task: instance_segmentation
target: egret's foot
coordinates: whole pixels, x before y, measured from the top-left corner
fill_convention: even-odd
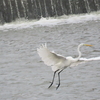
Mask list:
[[[58,84],[58,87],[57,85],[56,90],[59,88],[60,84]]]
[[[53,82],[49,82],[51,83],[49,87],[47,88],[50,88],[52,86]]]

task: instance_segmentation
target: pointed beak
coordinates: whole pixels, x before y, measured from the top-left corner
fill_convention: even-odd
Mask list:
[[[83,44],[86,46],[92,46],[94,45],[87,44]]]

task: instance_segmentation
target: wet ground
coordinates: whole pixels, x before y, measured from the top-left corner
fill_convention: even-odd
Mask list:
[[[86,58],[96,57],[100,56],[100,21],[89,21],[84,23],[70,24],[58,25],[47,27],[49,26],[34,26],[30,28],[14,30],[15,29],[9,30],[0,30],[0,100],[100,100],[100,61],[93,61],[74,67],[71,68],[69,67],[61,73],[61,85],[57,91],[56,88],[57,82],[57,78],[55,79],[55,83],[49,90],[48,87],[52,78],[53,73],[50,67],[46,66],[41,60],[37,53],[36,49],[43,43],[47,43],[50,50],[54,50],[56,52],[65,56],[70,56],[77,57],[78,53],[77,52],[77,45],[81,43],[86,43],[94,45],[94,47],[93,48],[87,47],[82,47],[81,51],[82,51],[83,55],[82,56]]]

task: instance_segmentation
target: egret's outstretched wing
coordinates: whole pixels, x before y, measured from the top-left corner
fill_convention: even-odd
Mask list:
[[[39,55],[46,65],[51,66],[53,66],[63,60],[66,60],[66,58],[62,56],[50,51],[47,47],[46,45],[47,44],[43,45],[39,48],[38,47],[37,51]]]
[[[92,58],[80,58],[80,60],[89,61],[91,61],[100,60],[100,57],[94,57]]]
[[[73,67],[78,65],[84,63],[91,61],[100,60],[100,57],[95,57],[91,58],[81,58],[76,62],[70,65],[72,66],[69,67]]]

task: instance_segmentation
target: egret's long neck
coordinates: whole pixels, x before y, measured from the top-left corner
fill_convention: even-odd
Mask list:
[[[81,56],[80,47],[83,45],[79,45],[77,51],[78,49],[79,57],[78,55],[77,60],[79,60]]]

